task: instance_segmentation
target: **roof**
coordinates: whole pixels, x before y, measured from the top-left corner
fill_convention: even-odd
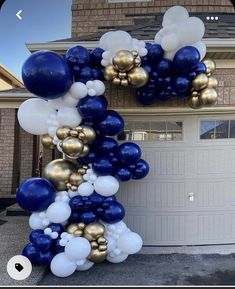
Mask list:
[[[11,72],[5,67],[1,64],[0,65],[0,74],[1,74],[9,80],[11,81],[13,86],[19,87],[23,88],[24,86],[23,82],[18,78]]]
[[[65,42],[72,41],[70,42],[87,41],[98,41],[104,32],[111,30],[124,30],[130,33],[132,37],[136,38],[140,40],[150,40],[154,39],[155,35],[162,27],[162,14],[156,14],[151,16],[155,17],[151,20],[147,19],[134,19],[134,25],[128,26],[110,26],[100,27],[102,31],[88,35],[65,39],[54,41],[57,42]],[[190,13],[190,16],[195,16],[200,18],[204,22],[206,30],[205,33],[204,38],[235,38],[235,31],[234,18],[235,18],[234,14],[226,13]],[[211,20],[211,17],[216,17],[214,16],[218,17],[218,20]],[[135,15],[129,15],[139,17],[136,13]],[[209,16],[210,20],[207,19]],[[143,17],[143,13],[141,16]]]

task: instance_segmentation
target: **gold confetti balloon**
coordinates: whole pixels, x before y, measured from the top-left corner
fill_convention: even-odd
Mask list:
[[[130,85],[136,88],[142,87],[143,86],[148,82],[149,76],[148,72],[143,68],[141,67],[135,67],[129,72],[128,73],[128,80]]]
[[[116,70],[120,71],[121,72],[126,72],[130,70],[134,67],[134,62],[135,58],[133,54],[130,51],[126,50],[121,50],[119,51],[118,51],[113,59],[113,64]]]
[[[53,138],[48,134],[44,134],[42,137],[41,141],[44,148],[49,149],[54,149],[55,147],[54,143],[53,142]]]
[[[202,73],[200,75],[199,73],[193,81],[192,80],[192,85],[195,90],[198,91],[203,89],[207,87],[208,82],[208,78],[206,74]]]
[[[60,159],[56,159],[47,164],[43,172],[43,176],[47,179],[52,182],[56,189],[59,191],[67,190],[67,186],[65,185],[69,182],[70,176],[71,174],[76,172],[78,170],[77,169],[74,163],[68,160]]]

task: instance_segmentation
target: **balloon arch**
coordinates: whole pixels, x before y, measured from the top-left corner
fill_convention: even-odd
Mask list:
[[[149,165],[141,156],[141,148],[136,144],[128,141],[119,145],[114,137],[124,130],[125,122],[118,112],[108,109],[108,103],[104,96],[105,90],[104,79],[118,85],[136,87],[136,100],[143,105],[151,105],[158,101],[165,101],[173,97],[185,98],[192,109],[214,105],[217,99],[217,80],[211,75],[215,69],[215,63],[211,60],[202,61],[206,53],[206,47],[202,40],[205,30],[203,22],[198,17],[190,17],[186,9],[180,6],[174,6],[167,10],[163,18],[162,28],[156,35],[153,43],[146,43],[133,38],[125,31],[106,32],[100,39],[99,46],[90,52],[85,48],[78,45],[70,48],[63,57],[51,51],[39,51],[31,55],[25,62],[22,69],[22,76],[26,88],[37,97],[29,99],[22,103],[18,112],[18,119],[22,128],[29,133],[41,136],[43,146],[48,149],[57,148],[65,157],[51,161],[45,168],[42,178],[32,178],[25,181],[20,185],[16,195],[18,204],[24,209],[32,213],[29,219],[29,224],[32,229],[29,238],[30,243],[25,246],[22,253],[35,265],[49,265],[53,274],[59,277],[66,277],[77,271],[83,271],[106,259],[110,262],[117,263],[124,261],[129,255],[137,253],[142,247],[142,238],[136,233],[131,231],[123,221],[125,213],[124,207],[117,200],[115,195],[119,189],[119,182],[142,179],[149,173]]]

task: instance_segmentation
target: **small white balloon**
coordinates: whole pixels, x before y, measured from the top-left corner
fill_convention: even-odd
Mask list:
[[[88,90],[86,85],[84,83],[80,82],[77,82],[73,83],[69,91],[70,94],[73,98],[78,100],[87,96],[87,94]]]
[[[120,236],[120,237],[117,241],[117,248],[118,248],[125,254],[134,254],[138,252],[142,247],[143,243],[142,238],[137,233],[133,232],[129,232]]]
[[[113,263],[120,263],[126,260],[128,256],[128,254],[120,254],[120,255],[113,257],[110,255],[108,255],[106,259],[110,262]]]
[[[96,92],[96,95],[99,96],[103,95],[105,92],[105,86],[103,82],[99,80],[95,80],[93,81],[94,85],[94,88]]]
[[[92,81],[87,81],[86,84],[87,88],[90,89],[94,88],[94,82]]]
[[[90,254],[91,248],[89,241],[85,238],[81,237],[75,237],[66,244],[65,249],[65,253],[68,258],[75,261],[79,260],[84,259]]]
[[[53,126],[51,126],[47,129],[49,130],[47,131],[49,135],[53,138],[57,135],[56,134],[57,127]]]
[[[115,178],[112,176],[101,176],[97,178],[94,183],[94,188],[97,193],[103,196],[107,197],[116,194],[119,188],[119,183],[116,178]]]
[[[54,257],[51,262],[50,267],[53,274],[58,277],[67,277],[71,275],[75,272],[77,267],[76,263],[67,258],[66,254],[64,252],[56,255]]]
[[[101,62],[102,66],[106,67],[107,66],[110,64],[110,61],[105,59],[102,59]]]
[[[42,220],[44,219],[40,218],[39,214],[41,213],[32,213],[29,219],[29,224],[30,228],[34,230],[39,229],[43,230],[48,226],[43,225],[42,222]]]
[[[75,107],[64,107],[60,109],[59,108],[57,118],[60,125],[63,126],[75,127],[79,125],[81,123],[82,119],[78,111]]]
[[[69,107],[76,107],[76,106],[78,103],[78,99],[72,97],[70,93],[66,93],[63,97],[62,95],[62,99],[64,103],[64,106]]]
[[[85,271],[90,269],[94,264],[95,263],[88,261],[90,260],[85,260],[84,264],[82,265],[78,265],[77,267],[77,271]]]
[[[96,94],[96,93],[95,89],[91,88],[89,89],[88,90],[88,95],[91,96],[95,96]]]
[[[74,191],[70,190],[68,192],[70,198],[72,198],[78,195],[79,195],[78,191]]]
[[[91,183],[87,182],[82,182],[84,183],[80,184],[77,190],[78,194],[82,196],[90,196],[94,191],[94,187]]]
[[[60,201],[52,203],[48,208],[47,207],[46,214],[48,219],[53,223],[61,223],[69,219],[69,218],[71,214],[71,209],[69,205],[65,202]]]
[[[116,246],[116,241],[110,236],[105,236],[105,237],[108,242],[108,248],[107,249],[108,253],[109,253],[115,250]]]

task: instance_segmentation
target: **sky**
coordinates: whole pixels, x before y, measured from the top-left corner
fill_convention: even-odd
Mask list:
[[[21,79],[21,68],[24,62],[30,54],[30,53],[24,43],[30,43],[45,42],[67,38],[71,37],[71,10],[72,0],[6,0],[0,11],[0,64],[3,65],[19,78]],[[21,16],[23,20],[19,20],[16,16],[16,13],[20,10],[22,10]]]

